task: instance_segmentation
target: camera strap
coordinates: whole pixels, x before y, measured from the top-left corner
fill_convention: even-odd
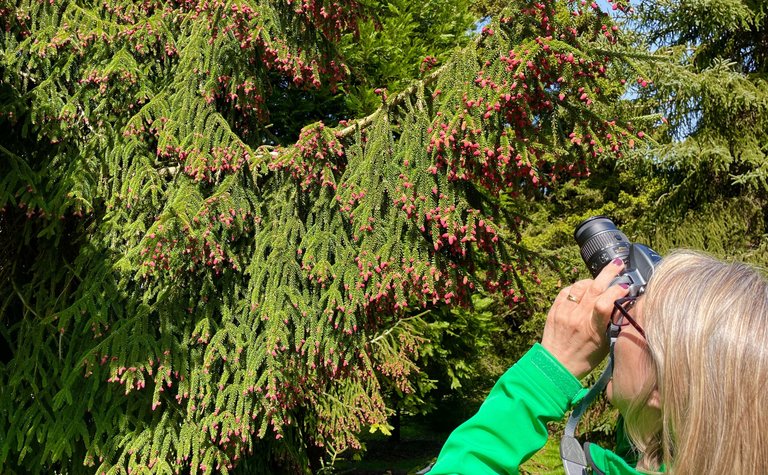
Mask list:
[[[610,342],[608,362],[603,372],[596,382],[573,410],[568,420],[560,446],[560,453],[566,475],[583,475],[588,473],[589,464],[584,449],[574,435],[579,422],[586,410],[600,393],[604,390],[612,376],[614,356],[614,347],[619,331],[619,327],[610,323],[608,330],[608,334]]]

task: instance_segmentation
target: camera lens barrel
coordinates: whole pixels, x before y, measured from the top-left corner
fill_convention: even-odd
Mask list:
[[[629,255],[631,243],[625,234],[621,232],[611,220],[604,216],[595,216],[584,221],[575,228],[574,237],[580,248],[582,258],[587,265],[592,275],[597,276],[604,266],[616,258],[620,258],[626,262]]]

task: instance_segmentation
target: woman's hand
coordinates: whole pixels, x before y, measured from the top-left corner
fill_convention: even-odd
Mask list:
[[[626,284],[609,286],[610,282],[624,269],[624,262],[618,258],[606,265],[596,278],[579,281],[561,290],[548,313],[541,344],[576,377],[580,379],[588,374],[607,356],[608,344],[605,332],[613,307],[613,302],[628,293]]]

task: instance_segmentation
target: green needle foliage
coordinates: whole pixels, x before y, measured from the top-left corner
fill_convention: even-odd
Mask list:
[[[388,414],[383,387],[411,395],[424,380],[417,364],[429,332],[419,313],[442,305],[468,305],[480,288],[513,305],[527,302],[524,282],[536,282],[535,257],[520,241],[530,200],[544,196],[566,179],[587,177],[591,164],[615,160],[640,143],[639,122],[621,121],[613,105],[623,93],[621,76],[628,66],[616,51],[619,32],[604,13],[576,2],[519,2],[468,45],[392,97],[380,90],[380,107],[368,117],[338,125],[308,124],[291,144],[292,125],[270,132],[269,120],[281,94],[344,84],[347,68],[335,51],[344,33],[354,34],[365,7],[354,1],[251,2],[246,0],[106,3],[55,1],[0,1],[0,130],[9,131],[0,141],[0,236],[4,252],[0,265],[0,344],[0,465],[10,472],[163,473],[305,471],[360,445],[357,434],[365,428],[385,427]]]
[[[358,34],[346,34],[342,40],[340,49],[351,71],[351,79],[344,87],[346,93],[344,100],[353,118],[370,114],[382,104],[375,92],[376,88],[385,88],[391,91],[399,91],[408,86],[410,81],[447,60],[456,46],[465,46],[470,40],[472,30],[476,21],[470,13],[468,0],[429,0],[422,2],[403,0],[385,1],[378,1],[377,14],[362,22]]]
[[[628,183],[642,178],[645,186],[637,188],[645,214],[636,229],[662,251],[676,246],[706,249],[720,256],[736,256],[763,264],[768,262],[763,236],[767,233],[764,212],[768,187],[768,83],[765,76],[768,71],[768,10],[762,1],[721,0],[672,1],[642,1],[633,23],[643,41],[638,42],[639,50],[654,49],[657,56],[666,56],[666,60],[649,62],[638,56],[639,73],[634,83],[635,105],[650,113],[661,113],[664,118],[654,135],[660,146],[650,151],[642,163],[629,166]]]

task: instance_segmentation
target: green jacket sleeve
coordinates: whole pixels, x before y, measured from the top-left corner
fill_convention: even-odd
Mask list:
[[[567,411],[584,393],[580,382],[572,375],[543,347],[537,343],[513,366],[499,379],[477,413],[452,432],[442,449],[429,475],[452,474],[507,474],[518,473],[519,465],[529,458],[545,444],[548,436],[546,422],[561,420]]]

